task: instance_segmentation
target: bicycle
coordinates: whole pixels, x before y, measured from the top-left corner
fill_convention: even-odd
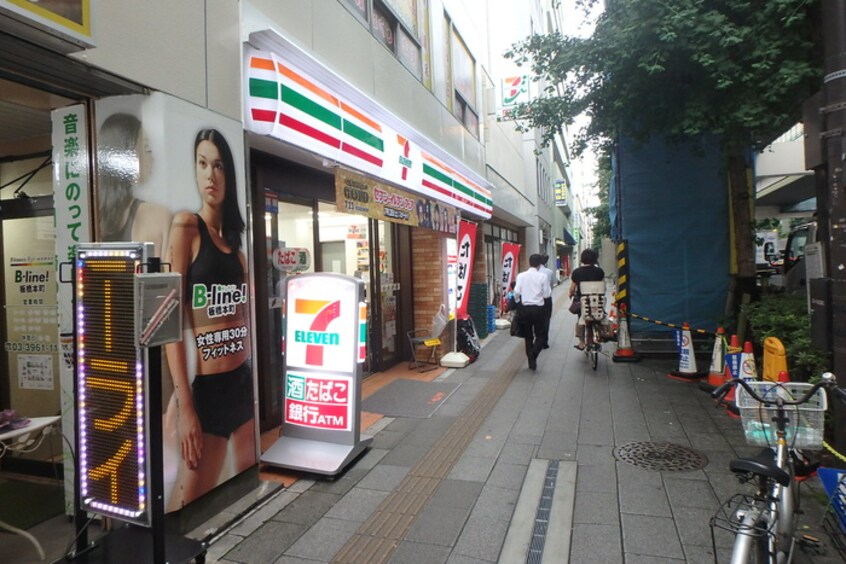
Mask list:
[[[734,379],[723,384],[710,394],[721,402],[732,386],[738,386],[736,403],[740,413],[747,444],[767,447],[754,457],[733,459],[728,466],[742,483],[755,482],[757,491],[752,495],[738,493],[725,502],[709,522],[716,563],[717,557],[716,529],[726,530],[735,535],[731,556],[731,564],[759,562],[784,564],[791,562],[797,540],[795,533],[799,502],[799,480],[814,473],[819,463],[803,464],[802,471],[797,473],[794,448],[821,447],[824,416],[828,401],[822,387],[846,399],[846,391],[837,387],[834,374],[824,373],[819,383],[780,383]]]

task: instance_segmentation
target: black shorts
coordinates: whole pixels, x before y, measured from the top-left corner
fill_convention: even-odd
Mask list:
[[[233,370],[216,374],[195,376],[192,386],[192,395],[195,409],[203,432],[223,438],[227,438],[238,428],[246,422],[254,418],[253,387],[251,363],[247,361]]]

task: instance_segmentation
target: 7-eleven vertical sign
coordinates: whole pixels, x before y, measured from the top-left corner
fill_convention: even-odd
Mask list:
[[[462,319],[467,317],[467,308],[469,293],[469,288],[472,278],[472,270],[475,252],[476,228],[476,224],[474,223],[462,220],[459,224],[457,244],[458,242],[458,260],[456,278],[457,318]]]

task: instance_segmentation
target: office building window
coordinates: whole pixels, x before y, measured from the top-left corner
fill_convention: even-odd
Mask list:
[[[340,0],[363,23],[368,26],[373,36],[389,50],[413,75],[424,83],[427,87],[431,87],[430,68],[428,62],[428,0]]]
[[[446,73],[447,79],[448,106],[450,110],[474,136],[479,137],[479,125],[478,112],[476,108],[476,62],[462,38],[452,26],[449,16],[444,14],[444,23],[446,27],[447,49]]]

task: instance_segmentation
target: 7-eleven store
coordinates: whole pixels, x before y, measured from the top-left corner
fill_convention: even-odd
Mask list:
[[[274,32],[253,33],[244,48],[244,110],[252,183],[256,248],[264,237],[267,252],[256,254],[256,304],[267,303],[267,308],[257,307],[258,336],[261,418],[264,423],[276,422],[281,411],[282,332],[281,307],[282,280],[292,268],[304,271],[336,272],[359,277],[365,282],[368,304],[369,349],[365,372],[380,371],[409,359],[408,331],[431,326],[432,317],[442,302],[454,313],[458,254],[456,236],[460,219],[478,222],[492,217],[491,184],[327,68]]]

